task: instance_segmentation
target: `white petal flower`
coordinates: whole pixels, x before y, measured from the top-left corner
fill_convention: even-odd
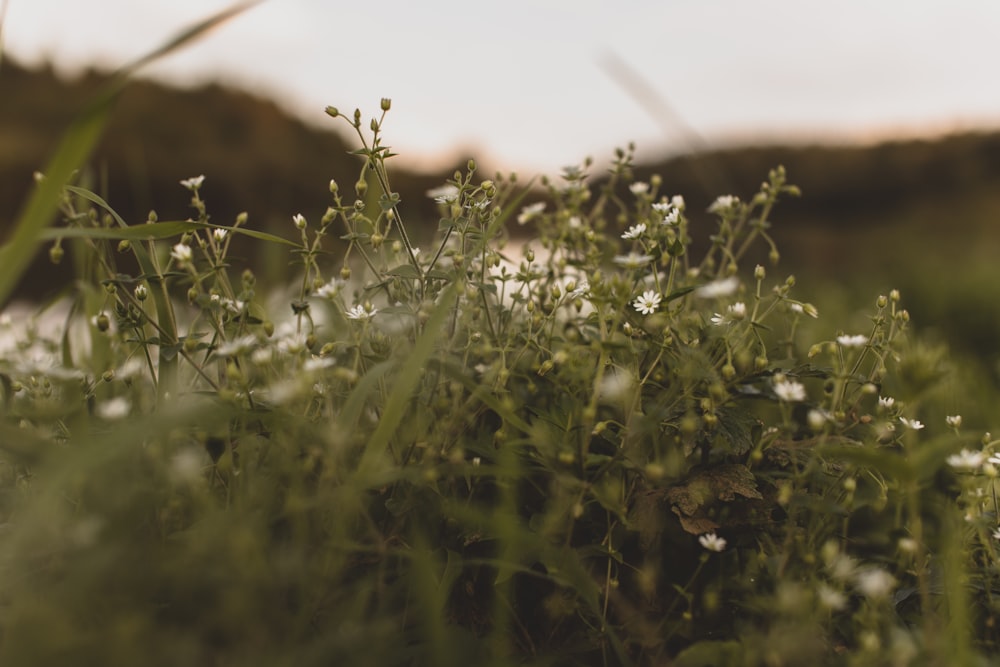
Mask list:
[[[951,427],[957,429],[961,427],[962,423],[962,415],[950,415],[946,417],[946,424]]]
[[[237,356],[250,351],[255,347],[258,342],[256,336],[249,334],[224,343],[218,346],[215,353],[221,356],[226,357]]]
[[[632,226],[625,232],[621,236],[621,238],[628,240],[639,238],[646,231],[647,227],[645,223],[639,223],[639,224]]]
[[[439,203],[450,203],[457,200],[459,193],[459,188],[452,184],[446,184],[426,191],[426,195]]]
[[[327,299],[332,299],[338,295],[345,284],[342,280],[334,278],[319,288],[316,293],[319,297]]]
[[[746,316],[746,304],[743,302],[736,302],[727,308],[730,319],[734,320],[743,320]]]
[[[847,603],[847,599],[844,594],[828,585],[823,582],[817,590],[817,597],[820,605],[829,610],[836,611],[843,609]]]
[[[949,465],[957,470],[961,470],[970,471],[978,469],[983,463],[986,458],[982,452],[967,449],[963,449],[957,454],[953,454],[947,457],[946,461]]]
[[[862,347],[868,344],[869,340],[867,336],[860,334],[855,335],[839,335],[836,339],[838,344],[844,347]]]
[[[698,540],[701,546],[707,550],[715,552],[722,552],[725,548],[727,543],[725,539],[718,536],[714,533],[708,533],[699,536]]]
[[[192,191],[195,191],[200,188],[203,183],[205,179],[205,175],[199,175],[199,176],[186,179],[180,181],[180,184],[184,187]]]
[[[716,198],[716,200],[708,207],[708,212],[713,213],[719,213],[727,211],[739,203],[739,198],[732,195],[723,195]]]
[[[924,424],[922,424],[919,420],[913,419],[908,419],[904,417],[899,417],[900,422],[905,426],[910,429],[915,430],[920,430],[924,428]]]
[[[727,317],[719,313],[715,313],[710,319],[711,323],[716,326],[720,326],[727,323],[729,321]]]
[[[638,195],[644,194],[648,192],[650,187],[648,183],[639,181],[630,184],[629,189],[633,194]]]
[[[215,228],[212,232],[214,238],[216,242],[221,242],[225,239],[228,234],[228,229]]]
[[[662,298],[660,294],[652,290],[647,290],[641,296],[637,297],[633,303],[633,307],[639,312],[645,315],[651,314],[655,312],[661,302]]]
[[[128,416],[131,410],[131,401],[126,397],[119,396],[97,405],[94,412],[102,419],[110,421],[115,420],[119,420]]]
[[[171,252],[171,256],[177,261],[182,264],[189,263],[192,259],[193,255],[190,246],[183,243],[179,243],[174,245]]]
[[[661,220],[661,224],[666,225],[676,225],[679,221],[680,212],[677,208],[674,208],[665,214],[663,219]]]
[[[300,230],[304,230],[307,226],[307,222],[304,216],[300,212],[292,217],[293,222],[296,228]]]
[[[873,567],[860,570],[855,574],[855,583],[858,589],[862,594],[871,599],[880,599],[886,597],[896,585],[896,579],[888,572],[880,568]]]
[[[360,321],[369,321],[377,313],[377,309],[369,304],[361,305],[359,304],[347,311],[346,316],[350,319]]]
[[[739,280],[734,275],[724,279],[714,281],[701,286],[694,290],[693,295],[698,298],[716,298],[733,294],[739,286]]]
[[[886,397],[880,396],[878,400],[879,407],[882,408],[889,409],[893,407],[895,403],[895,399],[891,397]]]
[[[621,255],[617,256],[613,259],[614,263],[629,269],[638,269],[648,264],[654,259],[653,256],[645,254],[639,254],[631,251],[628,255]]]
[[[993,531],[991,535],[994,539],[999,540],[1000,540],[1000,526]]]
[[[775,394],[782,402],[800,402],[806,400],[806,394],[804,386],[798,382],[786,380],[782,380],[774,383],[773,388]]]
[[[518,216],[517,220],[518,224],[523,225],[530,221],[544,210],[546,206],[546,202],[538,202],[524,207]]]

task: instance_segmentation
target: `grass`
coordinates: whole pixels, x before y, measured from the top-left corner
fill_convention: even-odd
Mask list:
[[[900,292],[874,293],[867,307],[801,299],[794,277],[781,274],[771,225],[781,199],[799,194],[779,166],[746,201],[724,194],[710,208],[717,226],[706,251],[694,254],[684,198],[664,190],[662,179],[634,180],[631,149],[618,151],[598,187],[589,160],[541,183],[547,196],[536,203],[515,175],[483,177],[474,162],[430,195],[437,201],[441,224],[431,244],[416,248],[403,221],[407,206],[393,192],[381,130],[390,100],[372,118],[326,110],[357,135],[358,179],[349,189],[330,182],[330,207],[319,221],[290,213],[289,240],[254,230],[246,214],[227,225],[211,223],[200,177],[181,181],[191,199],[192,219],[129,225],[107,201],[71,179],[98,133],[112,90],[71,129],[2,251],[0,293],[7,299],[34,244],[49,242],[53,259],[75,261],[78,279],[67,291],[63,323],[56,331],[2,321],[17,342],[0,359],[0,570],[0,662],[37,665],[326,665],[334,661],[378,665],[608,665],[987,664],[996,647],[997,442],[989,433],[989,394],[979,394],[943,348],[913,334]],[[263,285],[228,253],[235,235],[288,249],[297,269],[293,285]],[[517,256],[507,247],[507,223],[516,220],[534,235]],[[193,38],[218,21],[209,20],[171,45]],[[758,250],[773,264],[746,265]]]

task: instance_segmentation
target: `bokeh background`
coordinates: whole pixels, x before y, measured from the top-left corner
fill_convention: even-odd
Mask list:
[[[435,213],[424,193],[474,156],[484,172],[557,175],[561,167],[593,155],[598,178],[616,146],[636,142],[639,178],[659,172],[669,193],[684,194],[693,220],[713,224],[705,206],[718,194],[751,195],[771,167],[782,163],[804,196],[778,207],[774,231],[783,253],[779,274],[796,273],[801,291],[829,303],[865,303],[892,287],[901,289],[917,327],[1000,378],[1000,254],[1000,88],[992,83],[1000,57],[1000,4],[985,0],[844,2],[709,0],[468,3],[448,0],[337,3],[318,0],[269,0],[254,7],[192,46],[157,63],[127,90],[84,177],[128,219],[141,222],[152,208],[164,219],[186,218],[188,197],[177,181],[201,173],[212,219],[225,223],[246,210],[254,227],[288,234],[293,213],[317,220],[328,203],[329,178],[352,184],[357,175],[350,137],[322,111],[328,105],[375,114],[381,97],[393,98],[385,139],[399,153],[393,178],[412,220],[434,225]],[[149,51],[186,26],[232,4],[226,0],[177,0],[170,2],[5,0],[0,85],[0,232],[8,228],[58,137],[107,74]],[[24,298],[44,298],[70,281],[71,267],[53,268],[40,261],[21,287]]]

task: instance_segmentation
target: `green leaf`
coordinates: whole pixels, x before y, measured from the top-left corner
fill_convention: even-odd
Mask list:
[[[386,271],[387,275],[411,279],[420,279],[419,271],[411,264],[402,264]]]

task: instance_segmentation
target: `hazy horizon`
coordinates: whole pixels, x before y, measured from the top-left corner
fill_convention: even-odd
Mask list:
[[[534,3],[514,0],[493,13],[451,0],[340,7],[314,0],[272,0],[252,9],[145,73],[175,86],[218,82],[269,98],[308,123],[345,130],[322,113],[325,106],[360,107],[366,118],[377,112],[380,97],[393,98],[385,139],[409,165],[427,164],[469,152],[499,168],[553,172],[588,155],[604,161],[615,147],[634,141],[643,155],[754,143],[867,141],[1000,127],[1000,90],[986,84],[990,64],[1000,62],[1000,44],[992,36],[1000,21],[1000,4],[962,0],[943,6],[930,0],[839,3],[837,7],[810,1],[793,5],[770,0],[749,4],[729,0],[604,3],[595,1]],[[72,75],[90,67],[113,69],[153,48],[192,22],[233,4],[225,0],[183,0],[155,5],[106,0],[83,4],[60,0],[8,0],[3,47],[12,58],[31,67],[50,62],[59,72]]]

